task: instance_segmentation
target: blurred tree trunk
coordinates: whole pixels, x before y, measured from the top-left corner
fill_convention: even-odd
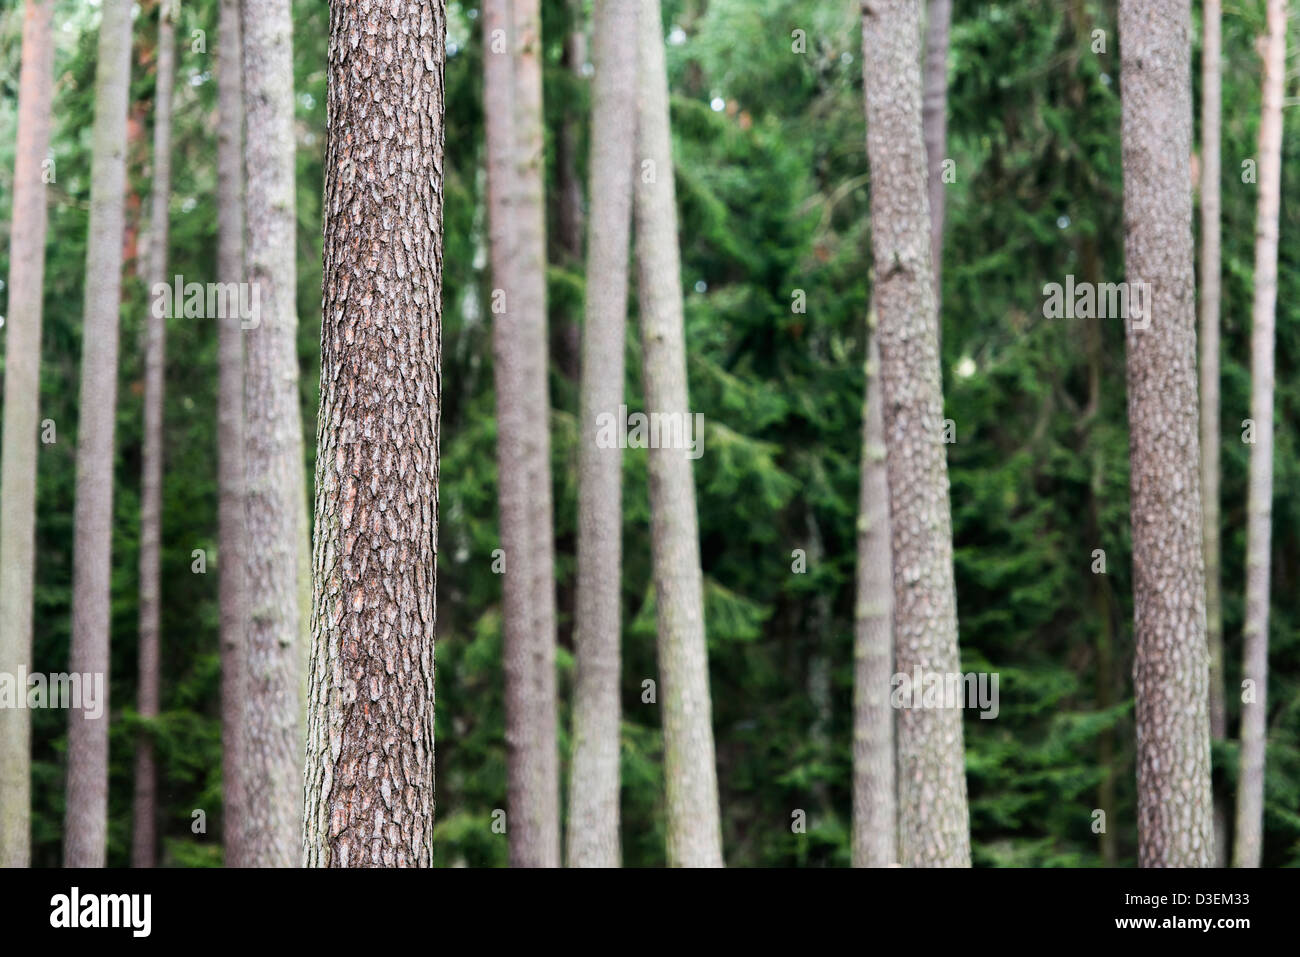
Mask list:
[[[48,217],[43,167],[50,145],[53,72],[52,0],[26,0],[22,39],[8,281],[8,313],[4,324],[6,339],[3,440],[0,467],[0,672],[13,675],[33,667],[32,635],[35,552],[35,519],[43,285]],[[24,708],[0,708],[0,869],[30,866],[31,772],[30,712]]]
[[[928,162],[928,192],[930,207],[930,239],[937,335],[941,352],[942,334],[942,285],[941,281],[945,209],[945,185],[943,181],[943,165],[946,155],[946,119],[947,67],[952,0],[929,0],[925,44],[923,118],[924,137]]]
[[[242,677],[247,650],[246,633],[248,612],[244,567],[246,563],[243,338],[240,317],[236,314],[218,320],[218,356],[219,582],[222,738],[223,844],[227,866],[245,866],[249,855],[242,838],[246,768],[240,753],[244,693]],[[244,203],[242,165],[242,92],[239,17],[239,0],[219,0],[217,188],[218,224],[217,279],[221,283],[243,282],[243,258]]]
[[[1252,367],[1251,415],[1256,433],[1250,456],[1247,516],[1246,589],[1243,677],[1254,683],[1254,698],[1242,704],[1240,765],[1233,864],[1239,867],[1259,867],[1262,855],[1267,701],[1273,454],[1275,313],[1277,300],[1280,192],[1287,19],[1287,0],[1267,0],[1268,33],[1263,57],[1264,73],[1259,142],[1259,184],[1255,252],[1253,325],[1251,343]]]
[[[863,40],[875,286],[873,293],[878,314],[893,563],[895,669],[901,673],[954,674],[959,672],[949,485],[943,431],[943,406],[929,246],[931,222],[926,191],[926,155],[922,132],[920,48],[920,0],[863,0]],[[898,710],[899,860],[906,866],[970,866],[970,852],[961,709],[912,707]]]
[[[250,866],[296,866],[301,860],[302,759],[300,674],[303,660],[300,582],[301,542],[304,504],[303,449],[298,390],[295,239],[295,144],[293,121],[292,25],[289,0],[243,0],[241,25],[245,123],[244,172],[246,187],[245,279],[258,289],[259,322],[246,332],[245,395],[246,431],[246,571],[248,618],[242,750],[245,764],[244,840]]]
[[[863,427],[857,553],[854,656],[855,660],[853,752],[854,761],[852,858],[854,867],[884,867],[898,862],[897,835],[898,831],[894,720],[890,699],[894,654],[892,628],[893,602],[888,480],[882,403],[881,368],[874,309],[869,316]]]
[[[443,0],[426,0],[364,16],[350,0],[331,3],[328,69],[328,118],[325,195],[322,358],[315,507],[314,597],[304,833],[307,866],[431,866],[434,805],[434,659],[441,348],[442,209],[446,9]]]
[[[64,835],[64,864],[68,867],[102,867],[106,864],[107,836],[110,608],[114,456],[124,211],[126,127],[130,73],[131,17],[129,0],[103,0],[98,44],[94,127],[92,135],[91,201],[88,237],[78,439],[70,671],[102,682],[102,714],[91,720],[81,707],[69,709],[68,772]]]
[[[576,681],[573,694],[573,735],[566,859],[570,866],[619,866],[621,550],[622,510],[621,449],[598,447],[598,416],[617,415],[624,396],[629,244],[636,117],[629,105],[635,102],[637,82],[636,7],[620,0],[596,0],[594,15],[594,76],[590,168],[591,216],[581,370],[576,621],[575,635]]]
[[[1134,589],[1139,862],[1141,866],[1211,866],[1214,854],[1212,817],[1204,565],[1200,487],[1190,159],[1191,149],[1190,14],[1188,0],[1119,0],[1126,268],[1129,283],[1149,283],[1152,291],[1143,320],[1127,322],[1127,351]]]
[[[159,315],[152,292],[159,285],[168,285],[167,264],[171,166],[170,153],[172,97],[175,68],[175,10],[172,0],[161,0],[158,7],[158,39],[154,101],[153,163],[147,285],[151,291],[149,312],[146,320],[144,358],[143,439],[140,516],[139,595],[139,638],[137,711],[142,719],[155,719],[159,712],[160,594],[160,548],[162,509],[163,424],[166,315]],[[156,824],[156,772],[152,731],[141,735],[136,749],[132,842],[132,867],[142,868],[155,866]]]
[[[691,459],[683,449],[653,448],[648,451],[653,576],[655,589],[667,797],[667,858],[670,866],[719,867],[723,865],[695,493]],[[641,4],[639,26],[638,166],[642,170],[635,189],[638,280],[646,413],[689,415],[677,219],[664,42],[659,0],[646,0]]]

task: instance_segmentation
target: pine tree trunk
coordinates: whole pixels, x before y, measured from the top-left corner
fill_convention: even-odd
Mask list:
[[[653,448],[648,450],[653,578],[655,591],[667,797],[667,859],[670,866],[719,867],[723,865],[695,493],[691,461],[683,449]],[[640,8],[637,166],[642,170],[635,187],[636,244],[646,413],[689,415],[674,173],[672,162],[664,41],[659,0],[645,0]]]
[[[143,719],[155,719],[159,712],[160,591],[160,550],[162,501],[163,420],[166,318],[150,308],[146,321],[144,369],[144,415],[140,515],[139,596],[139,645],[137,711]],[[150,290],[167,282],[168,221],[171,172],[170,150],[172,93],[175,64],[174,9],[170,0],[160,2],[154,108],[153,175],[147,284]],[[137,743],[133,810],[132,867],[153,867],[155,863],[156,821],[156,776],[153,740],[146,732]]]
[[[1188,0],[1119,0],[1126,268],[1128,283],[1150,283],[1149,313],[1140,321],[1127,322],[1127,350],[1134,588],[1139,864],[1143,866],[1211,866],[1214,858],[1210,772],[1205,587],[1200,486],[1194,290],[1189,156],[1191,151],[1190,15]]]
[[[597,444],[598,420],[602,414],[616,416],[624,395],[629,243],[636,117],[629,105],[636,101],[637,14],[634,5],[616,0],[597,0],[594,13],[594,49],[595,65],[590,166],[591,219],[581,371],[576,618],[575,637],[576,679],[573,696],[573,736],[566,857],[570,866],[615,867],[619,865],[621,552],[622,509],[621,450]]]
[[[894,721],[894,709],[889,705],[894,653],[892,629],[892,558],[880,359],[874,310],[869,317],[857,547],[855,634],[853,837],[852,853],[854,867],[886,867],[898,861],[897,833],[898,829]]]
[[[250,857],[242,838],[246,768],[241,757],[241,714],[244,700],[243,679],[248,611],[244,566],[246,561],[243,333],[238,314],[218,319],[218,356],[219,581],[222,739],[223,847],[227,866],[244,866]],[[242,91],[239,18],[239,0],[219,0],[217,189],[218,199],[218,282],[243,282],[244,199],[242,165]]]
[[[126,130],[130,66],[131,24],[129,0],[103,0],[96,71],[95,118],[92,140],[91,203],[88,235],[75,516],[72,629],[69,671],[103,681],[102,715],[92,720],[79,708],[69,709],[68,772],[64,836],[64,865],[70,867],[103,867],[106,863],[108,775],[109,667],[112,501],[124,211]]]
[[[302,633],[299,579],[304,482],[296,339],[295,191],[291,25],[289,0],[243,0],[241,27],[245,118],[244,171],[246,187],[245,275],[258,290],[259,323],[246,331],[245,394],[246,432],[246,582],[249,609],[242,746],[246,771],[244,835],[248,866],[297,866],[302,803],[301,696]]]
[[[946,189],[942,178],[946,149],[946,120],[947,66],[952,0],[929,0],[926,31],[924,73],[923,125],[928,164],[928,192],[930,208],[930,239],[934,297],[938,338],[942,342],[942,286],[941,281]]]
[[[1221,6],[1219,0],[1203,0],[1202,92],[1200,336],[1199,392],[1201,408],[1200,455],[1206,586],[1207,635],[1210,659],[1209,712],[1212,739],[1226,739],[1226,716],[1221,597],[1219,476],[1220,472],[1220,363],[1219,359],[1220,255]],[[1216,794],[1214,813],[1216,865],[1226,867],[1228,843],[1227,801]]]
[[[1267,7],[1268,36],[1265,50],[1263,91],[1259,137],[1259,183],[1255,254],[1253,327],[1251,341],[1252,369],[1251,414],[1256,433],[1250,456],[1247,516],[1246,595],[1243,677],[1254,683],[1254,700],[1242,703],[1240,764],[1233,865],[1240,867],[1259,867],[1262,855],[1267,701],[1271,526],[1273,489],[1274,349],[1277,294],[1280,194],[1287,13],[1286,0],[1269,0]]]
[[[35,514],[44,259],[48,218],[43,166],[50,144],[53,73],[52,0],[26,0],[22,39],[8,283],[8,310],[3,331],[6,337],[3,442],[0,461],[0,672],[12,675],[32,668],[33,587],[35,563]],[[28,709],[0,708],[0,869],[30,866],[31,747],[30,714]]]
[[[943,407],[929,247],[931,223],[926,192],[926,154],[921,131],[920,0],[863,0],[863,37],[876,306],[878,315],[893,562],[895,669],[901,673],[953,674],[959,671],[949,488],[943,430]],[[970,850],[961,710],[912,707],[898,710],[899,859],[906,866],[970,866]]]
[[[364,15],[348,0],[331,3],[325,200],[322,357],[315,508],[314,593],[304,848],[306,866],[431,867],[434,805],[434,650],[439,448],[444,90],[446,12],[443,0],[424,0]]]

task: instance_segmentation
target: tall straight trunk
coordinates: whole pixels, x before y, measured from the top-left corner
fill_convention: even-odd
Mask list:
[[[151,307],[146,321],[144,371],[144,411],[140,519],[139,592],[139,645],[137,710],[142,719],[156,718],[159,712],[160,579],[165,342],[166,318]],[[147,282],[150,289],[167,284],[168,213],[171,182],[170,141],[175,48],[173,0],[161,0],[159,7],[158,47],[154,103],[153,169]],[[156,774],[153,741],[147,732],[137,742],[133,812],[132,867],[152,867],[155,863],[156,825]]]
[[[103,0],[96,70],[96,108],[92,142],[91,201],[88,235],[76,488],[71,649],[69,670],[103,682],[101,716],[91,719],[82,707],[69,710],[68,770],[64,836],[64,864],[69,867],[103,867],[107,861],[108,719],[112,502],[124,208],[126,132],[130,63],[131,20],[129,0]]]
[[[920,0],[863,0],[863,36],[868,156],[872,180],[871,205],[876,307],[878,312],[884,423],[893,563],[895,668],[900,673],[955,674],[959,669],[949,487],[943,431],[943,404],[930,258],[930,219],[922,125],[920,51]],[[899,860],[906,866],[970,866],[970,848],[961,709],[908,707],[898,710]]]
[[[923,84],[923,127],[928,166],[928,192],[930,208],[930,240],[934,297],[938,340],[942,343],[942,259],[945,213],[945,185],[942,178],[946,147],[947,66],[952,0],[929,0],[925,42],[925,54]]]
[[[245,121],[244,172],[246,187],[245,275],[258,290],[259,324],[246,332],[245,391],[246,433],[246,581],[249,612],[243,717],[245,777],[244,839],[250,866],[296,866],[301,859],[302,758],[300,676],[303,655],[299,571],[304,495],[302,430],[298,396],[298,365],[296,349],[294,111],[290,6],[288,0],[243,0],[241,23]]]
[[[1205,587],[1200,486],[1190,160],[1192,120],[1189,0],[1119,0],[1126,270],[1129,283],[1149,283],[1148,311],[1140,321],[1127,322],[1128,415],[1130,428],[1131,512],[1133,546],[1139,862],[1141,866],[1211,866],[1214,858],[1210,772]]]
[[[617,416],[624,394],[629,242],[636,118],[629,106],[636,98],[637,17],[634,5],[616,0],[597,0],[594,13],[594,47],[595,67],[590,165],[591,218],[581,370],[576,619],[575,638],[576,678],[573,701],[573,734],[566,858],[570,866],[619,866],[621,550],[621,449],[601,447],[597,440],[601,415]]]
[[[35,517],[44,259],[48,217],[42,169],[50,143],[53,71],[52,0],[26,0],[22,40],[8,281],[3,438],[0,454],[0,673],[15,674],[32,667],[33,588],[35,560]],[[30,715],[26,709],[0,708],[0,868],[27,867],[30,863],[31,748]]]
[[[439,448],[444,90],[446,12],[443,0],[421,0],[365,16],[351,0],[333,0],[330,21],[324,237],[322,357],[315,505],[314,596],[303,859],[307,866],[430,867],[434,813],[434,654]]]
[[[869,317],[857,545],[853,751],[853,821],[852,858],[854,867],[886,867],[898,861],[897,834],[898,830],[895,751],[894,710],[889,706],[894,653],[892,629],[893,603],[889,503],[880,358],[874,309]]]
[[[1252,368],[1251,414],[1255,428],[1255,444],[1251,447],[1247,515],[1246,598],[1243,676],[1254,683],[1254,700],[1242,702],[1241,743],[1233,865],[1240,867],[1259,867],[1262,854],[1267,700],[1271,525],[1273,489],[1274,348],[1277,293],[1280,192],[1287,15],[1287,0],[1269,0],[1267,7],[1268,34],[1264,57],[1263,91],[1259,137],[1259,186],[1256,229],[1253,322],[1251,342]]]
[[[691,460],[684,449],[654,448],[648,450],[653,578],[655,590],[667,796],[667,859],[670,866],[719,867],[723,865],[695,493]],[[662,19],[659,0],[646,0],[641,4],[639,26],[638,165],[642,170],[635,187],[636,243],[646,413],[688,416],[689,409],[675,190]]]
[[[240,755],[243,679],[248,611],[244,564],[246,560],[243,335],[240,317],[234,314],[218,320],[218,387],[219,579],[222,747],[223,845],[226,865],[243,866],[249,858],[242,836],[246,768]],[[239,0],[219,0],[217,183],[218,219],[217,279],[221,283],[240,282],[244,279],[243,254],[244,208],[242,161],[242,96]]]

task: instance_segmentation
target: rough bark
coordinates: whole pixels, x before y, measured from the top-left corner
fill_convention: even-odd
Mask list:
[[[884,867],[898,862],[894,710],[889,706],[894,653],[892,627],[893,597],[889,507],[880,359],[874,310],[869,317],[862,442],[861,477],[857,539],[853,761],[854,765],[852,858],[854,867]]]
[[[104,698],[108,699],[112,502],[124,206],[126,127],[130,64],[131,21],[129,0],[103,0],[96,71],[96,108],[92,143],[91,198],[88,238],[77,460],[74,552],[72,630],[69,671],[103,677]],[[67,867],[103,867],[106,859],[109,707],[106,699],[101,716],[91,720],[78,708],[69,709],[68,766],[64,860]]]
[[[155,719],[159,712],[160,591],[160,550],[162,504],[163,416],[166,319],[150,307],[146,321],[144,357],[143,438],[140,519],[139,588],[139,637],[137,713],[144,719]],[[147,287],[166,282],[171,168],[170,152],[172,96],[175,67],[175,10],[172,0],[162,0],[158,9],[158,36],[154,107],[153,165]],[[156,770],[152,737],[146,731],[137,742],[133,806],[132,867],[152,867],[155,863],[156,825]]]
[[[603,413],[616,416],[624,394],[629,241],[636,118],[629,106],[636,98],[636,7],[620,0],[597,0],[594,13],[594,76],[590,175],[591,213],[581,371],[576,618],[572,753],[566,856],[569,866],[619,866],[621,550],[621,450],[597,446],[598,419]]]
[[[313,642],[308,730],[304,855],[306,866],[431,866],[434,805],[434,648],[439,448],[444,80],[446,14],[444,0],[418,0],[365,13],[349,0],[331,3],[325,197],[322,356],[315,507]]]
[[[223,847],[226,865],[243,867],[248,858],[242,835],[246,767],[240,756],[243,679],[248,609],[244,566],[246,561],[243,339],[239,315],[218,319],[218,447],[219,517],[218,566],[219,582],[222,742]],[[218,209],[218,282],[240,282],[244,279],[243,262],[244,202],[242,166],[242,92],[239,17],[239,0],[221,0],[219,11],[217,185]]]
[[[1143,866],[1210,866],[1213,862],[1205,592],[1200,483],[1190,172],[1191,131],[1190,16],[1188,0],[1121,0],[1119,7],[1126,269],[1128,281],[1150,283],[1150,316],[1126,323],[1134,588],[1139,864]]]
[[[863,0],[863,33],[868,155],[872,180],[871,205],[876,307],[878,315],[893,566],[895,667],[898,672],[957,673],[959,668],[948,473],[943,435],[943,406],[930,260],[930,218],[926,188],[926,156],[922,135],[919,0]],[[908,866],[970,866],[970,852],[961,709],[901,708],[896,715],[900,862]]]
[[[33,586],[35,561],[35,516],[44,258],[48,216],[42,165],[49,151],[53,73],[52,0],[26,0],[21,49],[7,306],[3,440],[0,461],[0,672],[15,674],[32,667]],[[25,709],[4,709],[0,711],[0,868],[27,867],[30,863],[31,750],[30,713]]]
[[[1267,701],[1271,526],[1273,487],[1273,455],[1275,310],[1277,305],[1280,190],[1287,13],[1286,0],[1269,0],[1267,7],[1268,32],[1264,56],[1263,91],[1259,136],[1258,197],[1255,252],[1253,320],[1251,342],[1252,370],[1251,415],[1255,428],[1255,444],[1251,447],[1247,510],[1246,592],[1243,677],[1255,683],[1254,700],[1242,703],[1240,763],[1233,865],[1240,867],[1259,867],[1262,854]]]
[[[946,118],[947,66],[951,13],[951,0],[929,0],[925,45],[923,108],[923,126],[928,165],[928,192],[930,208],[930,240],[934,297],[938,340],[942,343],[942,259],[946,195],[941,173],[946,152]]]
[[[260,313],[256,327],[245,331],[246,573],[248,616],[242,751],[246,770],[244,833],[249,866],[291,866],[298,865],[302,801],[301,668],[303,655],[299,579],[304,485],[296,342],[295,190],[291,26],[289,0],[243,0],[241,24],[245,122],[244,171],[246,190],[245,277],[258,287]]]
[[[683,449],[653,448],[648,450],[652,556],[667,796],[667,859],[670,866],[719,867],[723,865],[695,493],[691,461]],[[674,175],[672,162],[665,52],[659,0],[642,2],[638,29],[639,71],[637,167],[643,170],[635,185],[636,246],[646,412],[687,415],[689,410]]]

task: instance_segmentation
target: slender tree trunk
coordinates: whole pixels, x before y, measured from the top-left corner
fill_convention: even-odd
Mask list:
[[[434,806],[434,650],[439,448],[444,90],[446,11],[443,0],[422,0],[366,15],[350,0],[331,3],[325,198],[322,357],[315,508],[313,640],[303,856],[307,866],[431,867]]]
[[[1143,866],[1211,866],[1214,858],[1210,772],[1205,587],[1200,486],[1194,290],[1189,156],[1191,151],[1190,0],[1119,0],[1126,263],[1129,284],[1148,283],[1151,291],[1143,319],[1126,323],[1134,585],[1139,864]]]
[[[854,867],[886,867],[898,861],[894,709],[889,705],[894,653],[892,629],[893,597],[889,507],[880,358],[876,332],[875,310],[869,315],[857,547],[855,635],[853,834],[852,854]]]
[[[50,146],[53,46],[51,24],[53,0],[26,0],[23,29],[8,282],[3,437],[0,470],[0,673],[15,674],[32,667],[33,586],[35,563],[35,518],[44,255],[48,220],[43,167]],[[30,715],[27,709],[0,708],[0,868],[27,867],[30,863],[31,749]]]
[[[926,191],[926,155],[921,131],[920,0],[863,0],[863,39],[875,285],[874,293],[878,315],[893,564],[895,669],[900,673],[955,674],[959,669],[949,487],[943,431],[943,405],[929,248],[931,222]],[[899,860],[906,866],[970,866],[970,851],[961,710],[911,707],[898,710]]]
[[[258,291],[258,324],[246,332],[245,393],[246,431],[246,571],[248,618],[242,750],[246,769],[244,836],[249,866],[294,866],[298,864],[303,782],[300,713],[301,623],[299,578],[304,482],[296,339],[295,192],[291,23],[289,0],[243,0],[241,24],[245,122],[244,169],[246,188],[245,274]]]
[[[246,590],[245,467],[243,344],[240,316],[234,314],[218,320],[218,357],[219,574],[223,805],[223,844],[227,866],[244,866],[250,857],[242,838],[246,768],[240,754],[243,700],[243,679],[248,611]],[[221,0],[219,14],[217,183],[218,205],[218,282],[243,282],[244,200],[242,162],[242,128],[243,122],[239,16],[239,0]]]
[[[942,286],[941,281],[946,189],[942,178],[946,149],[947,66],[952,0],[929,0],[925,45],[923,109],[923,125],[928,164],[928,192],[930,208],[930,240],[934,296],[938,341],[942,343]]]
[[[64,862],[67,867],[102,867],[106,864],[108,766],[109,666],[112,500],[124,208],[126,129],[130,65],[131,18],[129,0],[103,0],[96,72],[96,108],[92,144],[91,201],[88,237],[77,466],[70,671],[103,684],[102,712],[93,720],[83,708],[70,708]]]
[[[670,866],[719,867],[723,865],[695,493],[691,461],[683,449],[655,448],[648,450],[653,577],[655,589],[667,797],[667,858]],[[643,0],[639,23],[638,167],[643,170],[635,188],[638,282],[646,412],[688,417],[689,410],[674,175],[672,160],[664,40],[659,0]]]
[[[1254,683],[1254,699],[1242,702],[1241,743],[1233,865],[1240,867],[1260,867],[1263,839],[1264,779],[1267,703],[1271,525],[1273,489],[1274,348],[1277,293],[1280,192],[1287,15],[1287,0],[1269,0],[1267,7],[1268,32],[1264,58],[1263,92],[1259,138],[1259,185],[1255,249],[1251,413],[1255,429],[1255,443],[1251,449],[1247,508],[1246,605],[1243,676]]]
[[[597,0],[594,13],[594,75],[590,187],[592,200],[581,371],[576,620],[575,636],[576,678],[573,701],[573,738],[566,856],[570,866],[619,866],[621,550],[621,449],[601,448],[597,440],[601,415],[617,416],[624,395],[629,243],[636,117],[628,105],[636,101],[637,14],[634,5],[618,0]]]
[[[1200,381],[1200,459],[1206,583],[1207,636],[1209,651],[1209,714],[1212,739],[1226,739],[1226,718],[1221,596],[1219,475],[1220,471],[1220,368],[1219,353],[1220,271],[1221,9],[1220,0],[1203,0],[1201,202]],[[1214,796],[1215,863],[1225,867],[1228,861],[1228,807],[1221,795]]]
[[[139,680],[137,710],[142,719],[155,719],[159,712],[160,589],[164,383],[166,319],[157,308],[150,308],[145,331],[143,444],[140,517],[139,596]],[[175,55],[174,10],[171,0],[161,0],[158,11],[159,25],[154,103],[153,169],[147,286],[166,285],[171,167],[170,155],[171,115]],[[145,732],[137,743],[133,811],[132,867],[142,868],[155,866],[156,824],[156,774],[154,749],[151,733]]]

